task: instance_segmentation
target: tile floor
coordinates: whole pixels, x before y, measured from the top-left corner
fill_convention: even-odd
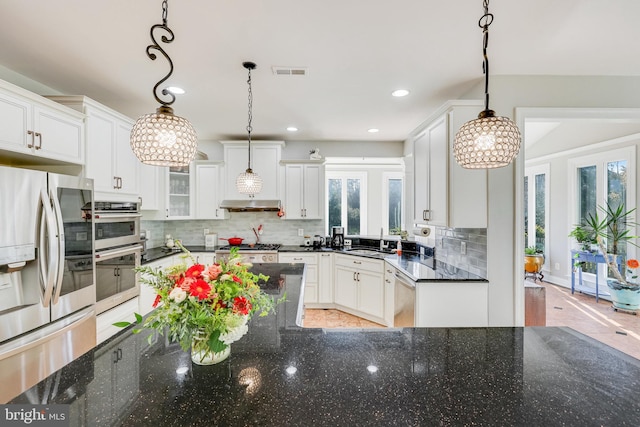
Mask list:
[[[577,293],[572,295],[569,289],[543,282],[546,289],[546,326],[567,326],[640,360],[640,315],[633,315],[614,311],[610,302],[602,299],[597,304],[593,296]],[[333,328],[367,328],[383,326],[334,309],[305,309],[305,327]]]

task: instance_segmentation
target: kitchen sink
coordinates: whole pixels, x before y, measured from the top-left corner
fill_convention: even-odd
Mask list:
[[[366,255],[386,255],[391,253],[392,252],[383,251],[372,249],[351,249],[347,252],[352,253]]]

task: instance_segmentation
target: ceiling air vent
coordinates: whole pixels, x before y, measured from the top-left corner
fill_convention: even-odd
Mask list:
[[[309,73],[307,67],[293,67],[277,66],[273,66],[272,68],[274,75],[283,76],[305,76]]]

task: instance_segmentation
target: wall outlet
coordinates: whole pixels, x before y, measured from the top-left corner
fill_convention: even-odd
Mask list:
[[[554,269],[557,271],[560,270],[560,263],[557,263],[557,261],[554,265]]]
[[[210,230],[206,228],[202,231],[205,232],[202,234],[207,235],[208,235]]]
[[[303,237],[304,235],[304,229],[298,229],[298,236]]]
[[[467,251],[466,242],[462,241],[460,250],[462,255],[465,255]]]
[[[87,239],[87,232],[77,232],[76,235],[76,240],[79,241],[86,241]]]

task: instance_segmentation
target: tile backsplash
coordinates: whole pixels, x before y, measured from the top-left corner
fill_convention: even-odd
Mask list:
[[[487,278],[487,229],[474,229],[460,228],[454,229],[439,227],[434,227],[435,239],[435,259],[455,266],[468,272],[483,278]],[[467,247],[463,255],[463,245]]]
[[[141,228],[150,232],[151,237],[146,246],[150,248],[159,247],[164,244],[165,237],[168,233],[175,239],[181,239],[184,245],[204,246],[204,229],[209,229],[209,233],[216,233],[219,238],[239,237],[245,239],[244,243],[254,243],[256,239],[251,229],[252,226],[256,228],[261,224],[263,225],[263,234],[259,237],[262,243],[279,243],[287,245],[303,245],[304,237],[298,236],[298,230],[303,228],[303,235],[313,236],[317,234],[324,236],[324,222],[320,220],[285,220],[278,217],[275,212],[235,212],[230,214],[230,218],[222,221],[214,220],[141,221]],[[226,241],[219,241],[219,245],[226,244]]]

